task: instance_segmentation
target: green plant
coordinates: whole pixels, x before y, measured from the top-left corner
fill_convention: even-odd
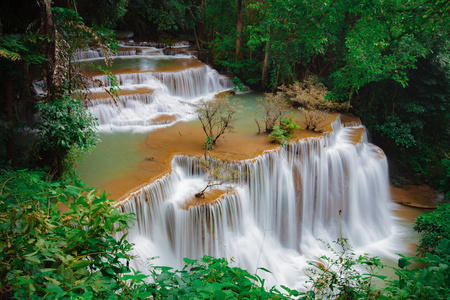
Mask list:
[[[46,164],[52,166],[52,172],[61,175],[71,166],[73,162],[65,162],[64,160],[74,156],[69,156],[70,152],[77,158],[76,154],[81,154],[94,148],[98,140],[96,132],[94,128],[97,124],[96,118],[88,112],[88,110],[82,106],[79,100],[66,96],[47,103],[41,103],[37,105],[39,121],[36,128],[39,139],[38,144]]]
[[[273,130],[269,135],[269,141],[278,143],[279,144],[286,144],[291,138],[294,133],[295,130],[300,129],[302,128],[294,122],[292,118],[288,119],[281,118],[281,125],[279,126],[275,126],[274,125]]]
[[[372,282],[373,278],[379,278],[383,280],[387,277],[376,274],[383,266],[381,262],[377,257],[369,257],[367,254],[356,256],[346,238],[339,238],[334,244],[334,246],[328,245],[329,250],[333,253],[332,257],[322,256],[320,262],[309,263],[313,268],[309,269],[310,273],[309,277],[312,285],[308,296],[313,299],[379,299],[379,292],[373,288]],[[338,247],[337,251],[334,247]]]
[[[233,92],[234,90],[235,92],[239,90],[239,91],[244,92],[246,91],[244,84],[240,81],[238,77],[235,77],[231,79],[232,83],[236,86],[233,88]]]
[[[398,279],[389,280],[385,281],[387,286],[383,289],[383,295],[389,299],[427,299],[434,300],[447,299],[450,295],[450,241],[447,239],[441,240],[437,247],[433,249],[435,254],[429,253],[425,253],[421,256],[410,257],[406,257],[402,255],[398,262],[398,268],[393,268]],[[421,267],[407,269],[413,262]]]
[[[447,159],[442,159],[441,162],[444,169],[444,172],[443,177],[440,182],[440,190],[445,193],[445,197],[450,200],[450,159],[446,158]]]
[[[450,241],[450,225],[449,221],[450,217],[450,203],[442,203],[436,210],[430,213],[424,214],[417,217],[414,227],[414,230],[422,234],[418,248],[421,253],[429,252],[434,254],[439,247],[441,241],[446,240]]]
[[[151,289],[153,295],[153,299],[241,299],[245,298],[254,299],[286,299],[287,295],[280,292],[274,287],[267,290],[264,285],[264,280],[257,275],[253,275],[241,268],[229,266],[228,260],[224,258],[216,258],[208,256],[204,256],[201,260],[184,259],[185,265],[181,271],[174,271],[167,267],[152,267],[151,272],[154,282]],[[268,271],[262,268],[259,268],[264,271]]]
[[[147,276],[131,271],[126,265],[126,261],[133,258],[129,253],[132,245],[126,241],[125,236],[117,237],[113,236],[128,228],[134,219],[131,215],[122,213],[112,205],[114,201],[108,199],[105,193],[100,194],[95,189],[87,189],[77,186],[67,186],[59,182],[48,182],[43,179],[47,176],[44,172],[23,170],[14,172],[10,171],[0,171],[0,232],[0,298],[27,299],[126,299],[139,298],[137,284]]]
[[[376,129],[380,132],[380,136],[393,140],[395,144],[399,147],[399,150],[405,149],[413,146],[417,143],[412,132],[412,125],[408,124],[401,121],[398,116],[394,115],[390,117],[387,117],[384,123],[376,126]]]
[[[289,98],[292,101],[301,107],[310,110],[344,111],[348,111],[351,105],[347,102],[343,103],[339,103],[331,101],[328,98],[329,93],[326,87],[321,83],[319,81],[318,77],[312,75],[308,75],[303,81],[297,81],[287,86],[282,85],[279,89],[285,93]]]

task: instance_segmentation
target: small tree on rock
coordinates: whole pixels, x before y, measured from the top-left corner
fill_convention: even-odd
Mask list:
[[[204,195],[207,189],[212,187],[236,182],[243,174],[231,166],[224,160],[217,160],[205,159],[201,158],[198,165],[206,174],[207,181],[207,185],[199,192],[195,194],[195,198],[204,198]]]
[[[290,100],[298,104],[304,113],[306,121],[307,129],[314,131],[315,129],[321,131],[320,124],[330,116],[326,111],[347,111],[349,108],[349,103],[338,103],[327,100],[326,97],[329,92],[325,86],[319,82],[316,76],[309,75],[301,82],[295,82],[287,87],[283,85],[279,88],[290,98]]]
[[[206,135],[210,145],[215,145],[219,137],[228,132],[232,132],[234,128],[233,128],[232,124],[238,119],[237,114],[243,105],[236,101],[231,102],[228,97],[224,97],[210,101],[201,100],[198,104],[191,104],[195,109],[196,114],[202,125],[202,128]]]
[[[315,109],[303,109],[304,115],[305,116],[306,128],[308,130],[315,131],[316,129],[321,132],[322,132],[322,128],[321,123],[329,118],[331,116],[327,112]]]
[[[264,98],[258,98],[257,101],[261,103],[258,107],[259,111],[263,113],[263,121],[265,125],[265,132],[270,133],[277,124],[281,126],[281,121],[285,116],[288,110],[288,105],[286,99],[286,95],[282,92],[275,93],[266,93]],[[260,128],[259,123],[257,119],[255,119],[259,130]]]

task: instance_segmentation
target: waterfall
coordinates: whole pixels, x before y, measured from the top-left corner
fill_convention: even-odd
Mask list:
[[[109,88],[113,85],[118,85],[120,89],[131,90],[136,90],[136,94],[127,92],[127,95],[120,95],[118,101],[104,98],[93,99],[86,105],[92,114],[98,118],[100,131],[148,131],[181,120],[188,121],[194,118],[192,106],[186,105],[186,101],[197,101],[201,98],[212,99],[215,94],[232,88],[233,84],[229,77],[221,75],[209,66],[200,64],[202,66],[171,72],[162,72],[157,69],[139,72],[116,74],[117,83],[113,84],[106,75],[94,76],[93,81],[86,86],[94,93],[101,92],[103,88]],[[130,56],[143,57],[151,57],[156,60],[160,59],[157,55],[164,56],[162,50],[165,45],[160,44],[146,43],[137,44],[131,43],[129,44],[121,44],[117,53],[109,56],[124,57]],[[73,58],[76,61],[93,61],[103,58],[105,55],[102,49],[98,48],[76,51]],[[174,47],[184,47],[189,44],[182,42],[172,46]],[[97,81],[103,81],[104,85],[100,86]],[[144,92],[151,89],[152,93]],[[198,66],[199,62],[194,65]]]
[[[104,54],[102,50],[100,49],[90,49],[86,50],[79,50],[75,52],[73,56],[73,60],[78,61],[86,60],[90,59],[94,59],[103,58],[104,56]]]
[[[183,99],[192,99],[229,88],[233,85],[228,77],[222,76],[216,71],[208,66],[207,65],[197,68],[192,68],[176,72],[149,72],[133,73],[119,74],[115,75],[120,86],[125,86],[143,84],[148,84],[153,81],[158,80],[167,87],[170,95],[180,97]],[[99,76],[95,76],[94,79],[103,81],[106,87],[110,87],[111,83],[105,74]],[[92,83],[90,88],[98,87],[98,84]]]
[[[200,97],[211,98],[214,94],[232,87],[231,79],[221,75],[207,65],[197,68],[192,68],[176,72],[147,72],[120,74],[116,75],[120,88],[130,90],[143,88],[154,92],[150,94],[135,94],[120,96],[117,104],[111,99],[95,99],[88,103],[89,110],[99,119],[99,129],[107,131],[114,130],[151,130],[161,125],[161,121],[153,121],[161,117],[169,117],[172,122],[178,120],[189,120],[194,118],[193,107],[188,106],[184,101],[189,100],[194,101]],[[104,82],[107,87],[112,86],[106,75],[93,77]],[[92,91],[100,91],[97,85],[91,84]]]
[[[168,87],[171,95],[180,97],[184,99],[191,99],[214,92],[222,90],[225,88],[221,83],[225,79],[220,77],[219,73],[207,65],[197,68],[192,68],[177,72],[167,72],[153,73],[152,75]]]
[[[307,259],[315,258],[326,250],[326,245],[316,239],[329,243],[340,237],[340,232],[356,247],[364,247],[389,238],[392,234],[394,226],[388,189],[388,174],[386,158],[379,148],[369,143],[365,136],[356,144],[351,138],[353,131],[362,127],[342,127],[338,119],[333,125],[333,131],[322,138],[313,138],[297,141],[277,150],[269,151],[253,159],[232,163],[233,167],[239,169],[243,175],[233,186],[234,192],[225,194],[212,204],[195,205],[187,208],[183,204],[206,185],[205,176],[196,166],[199,159],[177,155],[172,162],[172,172],[131,195],[124,201],[118,204],[124,212],[136,214],[137,223],[129,232],[128,239],[135,244],[135,252],[143,259],[160,255],[159,264],[179,267],[183,257],[198,258],[206,254],[218,257],[233,257],[238,265],[252,272],[256,272],[258,267],[268,268],[273,273],[267,275],[269,282],[294,286],[304,282],[304,271]]]
[[[161,55],[162,51],[154,47],[130,47],[125,45],[121,45],[119,49],[116,53],[110,55],[110,57],[137,56],[135,55]],[[97,59],[106,57],[102,49],[98,47],[98,49],[79,50],[74,53],[73,58],[74,61],[83,61]]]

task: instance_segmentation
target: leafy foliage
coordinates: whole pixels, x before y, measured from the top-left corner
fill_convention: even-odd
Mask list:
[[[449,240],[443,240],[437,248],[437,254],[426,253],[422,256],[408,257],[401,256],[398,263],[399,268],[395,268],[395,273],[398,277],[398,280],[392,280],[386,281],[387,286],[384,290],[385,297],[389,299],[447,299],[450,293],[450,244]],[[407,267],[413,263],[423,265],[423,267],[408,269]]]
[[[122,19],[127,10],[126,8],[128,4],[129,0],[101,0],[93,2],[88,0],[76,0],[76,9],[79,13],[84,19],[89,26],[97,25],[98,26],[104,26],[108,28],[113,28],[116,23]],[[63,4],[61,2],[61,7]]]
[[[196,23],[200,18],[201,11],[197,1],[189,0],[170,0],[166,1],[158,0],[153,1],[139,0],[129,0],[127,8],[127,12],[124,17],[124,21],[127,25],[131,24],[136,36],[146,35],[156,39],[161,32],[172,33],[182,32],[194,29]]]
[[[87,111],[81,104],[79,100],[69,97],[63,97],[49,103],[42,103],[38,104],[38,113],[39,121],[37,124],[37,133],[39,137],[39,148],[47,154],[46,158],[50,160],[49,165],[55,164],[50,159],[56,159],[56,164],[54,168],[56,172],[63,172],[74,163],[68,155],[71,154],[76,157],[77,154],[81,154],[94,148],[97,142],[97,135],[95,129],[97,123],[96,118]],[[66,163],[65,168],[62,164],[64,159],[70,159]]]
[[[350,246],[347,243],[347,239],[339,238],[333,246],[328,245],[328,248],[333,252],[333,257],[322,256],[320,262],[309,263],[314,268],[310,269],[311,274],[309,276],[312,283],[311,292],[309,295],[315,295],[311,298],[326,299],[379,299],[379,293],[371,284],[374,278],[384,279],[387,277],[378,275],[377,272],[383,268],[381,261],[375,257],[370,257],[366,254],[356,257]],[[334,246],[340,249],[336,250]]]
[[[444,159],[441,161],[444,169],[444,173],[443,177],[440,182],[440,188],[445,194],[446,199],[450,199],[450,159]]]
[[[257,299],[286,299],[286,295],[284,295],[274,287],[267,290],[264,286],[264,280],[257,275],[253,275],[241,268],[229,266],[228,260],[224,258],[216,258],[208,256],[204,256],[201,260],[184,259],[185,267],[180,271],[173,271],[167,267],[152,267],[152,277],[155,281],[152,285],[152,291],[154,299],[240,299],[244,298]]]
[[[376,127],[382,137],[385,137],[393,140],[397,146],[401,149],[405,149],[415,145],[416,143],[415,139],[411,132],[411,124],[406,124],[402,122],[396,114],[394,116],[386,118],[386,122]]]
[[[446,179],[446,169],[445,165],[450,138],[448,129],[450,125],[449,103],[450,87],[449,80],[450,76],[448,55],[438,54],[418,61],[419,69],[408,72],[410,85],[404,89],[399,85],[384,81],[377,86],[371,85],[361,90],[354,103],[355,108],[358,114],[371,133],[375,143],[383,149],[389,158],[391,174],[397,177],[401,175],[419,182],[427,182],[448,192],[449,189],[441,185],[441,181]]]
[[[350,108],[349,103],[340,103],[327,100],[329,93],[325,86],[319,82],[317,77],[310,75],[301,82],[297,81],[287,87],[283,85],[279,88],[289,96],[289,99],[301,107],[310,110],[346,111]]]
[[[34,52],[36,50],[36,46],[33,43],[33,36],[26,36],[15,34],[8,34],[0,37],[0,57],[5,59],[11,63],[17,61],[22,60],[29,64],[37,64],[42,63],[45,59],[44,57]],[[8,70],[7,64],[2,66],[3,71]],[[8,68],[12,71],[11,66]]]
[[[132,246],[125,240],[125,236],[116,239],[114,235],[129,227],[132,216],[121,213],[112,206],[113,201],[93,189],[86,189],[74,186],[67,186],[60,183],[43,181],[46,175],[44,172],[23,170],[14,172],[2,171],[0,175],[1,190],[0,195],[0,226],[2,234],[0,238],[0,282],[0,296],[18,299],[40,299],[44,297],[50,299],[89,299],[98,298],[107,299],[132,298],[137,295],[129,288],[136,282],[142,279],[142,275],[135,274],[126,267],[125,261],[132,258],[128,253]]]
[[[448,221],[450,216],[450,204],[446,203],[442,203],[437,210],[430,213],[424,214],[418,217],[415,223],[414,230],[422,234],[419,247],[420,252],[426,252],[435,253],[439,247],[442,241],[446,240],[450,242],[450,225]]]
[[[289,141],[294,133],[295,130],[300,129],[302,128],[296,124],[292,119],[286,119],[282,118],[281,121],[281,125],[273,127],[273,131],[269,134],[269,141],[284,145],[285,144]]]

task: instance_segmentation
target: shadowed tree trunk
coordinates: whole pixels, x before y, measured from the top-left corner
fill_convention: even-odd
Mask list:
[[[5,95],[5,111],[7,119],[7,123],[9,131],[9,135],[7,139],[6,149],[7,153],[7,158],[13,166],[15,161],[14,152],[14,141],[12,132],[12,128],[14,124],[13,105],[12,81],[10,76],[3,81],[3,88]]]
[[[43,48],[44,54],[47,60],[44,64],[44,75],[46,79],[49,100],[51,100],[55,97],[54,92],[54,79],[56,54],[55,39],[55,32],[52,18],[51,5],[51,0],[41,0],[40,3],[41,30],[41,34],[46,38],[43,42]]]
[[[265,87],[267,86],[268,74],[268,69],[269,57],[270,47],[271,33],[268,40],[266,43],[266,49],[263,63],[262,72],[262,86]]]

